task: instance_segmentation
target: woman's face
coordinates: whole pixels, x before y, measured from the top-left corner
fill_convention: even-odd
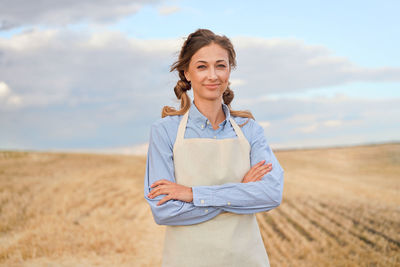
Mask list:
[[[227,51],[219,45],[213,43],[204,47],[203,47],[196,52],[192,57],[187,71],[185,71],[185,76],[187,80],[191,82],[195,99],[212,100],[218,100],[222,101],[222,95],[228,85],[230,73],[229,57]]]

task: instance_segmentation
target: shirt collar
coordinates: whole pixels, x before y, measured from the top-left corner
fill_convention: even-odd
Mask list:
[[[192,103],[190,107],[189,114],[190,120],[192,120],[198,127],[203,129],[207,126],[208,118],[203,115],[198,109],[194,103],[194,100],[192,100]],[[227,121],[229,121],[230,117],[230,113],[229,109],[227,105],[223,103],[220,104],[222,104],[222,108],[224,112],[226,119],[218,125],[221,127],[225,126]]]

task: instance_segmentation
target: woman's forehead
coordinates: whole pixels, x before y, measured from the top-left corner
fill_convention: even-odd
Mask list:
[[[229,58],[227,50],[218,45],[214,44],[210,44],[212,45],[205,46],[198,50],[192,57],[191,61],[195,63],[200,62],[204,63],[213,62],[217,62],[224,61],[228,62]]]

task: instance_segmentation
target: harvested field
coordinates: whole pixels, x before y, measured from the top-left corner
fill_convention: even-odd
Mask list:
[[[143,181],[146,157],[132,156],[56,153],[0,151],[0,266],[160,266],[164,228],[154,223],[150,210],[143,196]],[[266,248],[270,258],[271,266],[400,266],[400,144],[379,145],[321,149],[278,151],[276,155],[285,170],[284,198],[280,207],[271,211],[256,214]]]

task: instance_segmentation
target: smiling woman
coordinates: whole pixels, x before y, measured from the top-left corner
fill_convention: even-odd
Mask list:
[[[174,108],[167,106],[163,107],[162,117],[170,115],[182,115],[190,108],[190,99],[185,92],[193,88],[196,100],[196,94],[201,94],[200,90],[203,86],[209,89],[220,88],[216,93],[222,93],[223,102],[228,106],[232,115],[254,119],[253,115],[248,111],[235,111],[231,109],[230,104],[234,97],[234,93],[229,87],[229,78],[231,69],[236,67],[236,54],[232,44],[228,38],[224,36],[219,36],[208,30],[201,29],[189,35],[182,47],[178,60],[171,66],[171,71],[178,71],[180,79],[174,89],[177,98],[181,100],[181,110],[176,111]],[[207,75],[212,75],[208,81]],[[192,75],[195,80],[190,81]],[[192,83],[196,83],[202,86],[197,86]]]
[[[192,85],[194,92],[194,98],[199,100],[197,101],[203,101],[199,99],[210,100],[214,100],[223,94],[228,85],[230,70],[228,52],[219,45],[213,43],[201,48],[193,55],[187,71],[185,73],[186,80]]]
[[[151,208],[155,222],[167,226],[164,242],[163,267],[204,266],[210,267],[225,266],[269,266],[269,259],[262,240],[255,213],[270,210],[280,205],[282,199],[283,181],[283,170],[266,141],[262,127],[256,123],[250,111],[232,111],[230,105],[234,96],[229,86],[230,71],[236,64],[233,46],[227,37],[216,35],[208,30],[200,29],[189,35],[182,47],[178,61],[172,65],[171,71],[178,70],[180,79],[174,89],[177,98],[181,100],[181,110],[166,106],[162,110],[162,118],[152,124],[151,130],[144,187],[144,195]],[[192,105],[186,91],[193,88],[194,98]]]

